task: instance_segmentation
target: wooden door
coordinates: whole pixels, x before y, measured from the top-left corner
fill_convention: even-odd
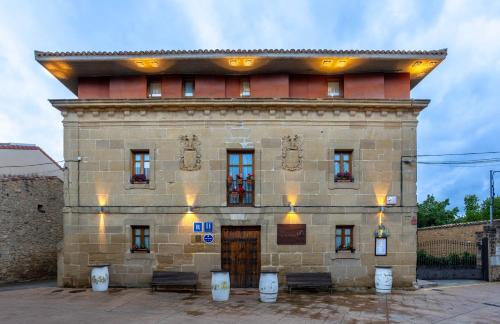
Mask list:
[[[221,265],[223,270],[230,271],[231,288],[257,288],[259,283],[260,265],[260,226],[223,226],[221,229]]]

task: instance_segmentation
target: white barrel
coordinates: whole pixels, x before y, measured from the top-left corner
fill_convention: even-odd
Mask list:
[[[261,302],[268,303],[272,303],[276,302],[278,294],[278,272],[261,272],[260,276],[259,285],[260,298]]]
[[[91,283],[93,291],[99,292],[103,292],[108,290],[109,282],[109,275],[108,268],[107,264],[102,266],[93,266],[91,272]]]
[[[212,271],[212,281],[211,283],[212,297],[214,301],[226,301],[229,299],[230,291],[230,277],[228,271],[222,271],[216,270],[218,271]]]
[[[391,293],[392,285],[392,267],[388,266],[376,266],[375,273],[375,285],[376,291],[377,293],[384,294]]]

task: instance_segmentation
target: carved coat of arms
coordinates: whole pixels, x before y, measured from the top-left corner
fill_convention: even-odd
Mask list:
[[[197,136],[193,134],[194,135],[186,135],[180,136],[180,169],[186,171],[193,171],[201,169],[201,153],[200,146],[201,144]]]
[[[303,155],[303,146],[302,139],[297,135],[292,136],[288,135],[282,138],[282,165],[283,169],[290,171],[294,171],[302,169]]]

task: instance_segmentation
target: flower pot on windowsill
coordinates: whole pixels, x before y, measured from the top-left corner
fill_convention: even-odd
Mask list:
[[[335,250],[336,253],[340,253],[345,252],[355,253],[356,249],[354,248],[339,248]]]
[[[340,172],[335,175],[335,182],[353,182],[354,180],[354,178],[352,176],[352,174],[347,172],[347,173]]]
[[[149,183],[149,179],[147,179],[145,175],[134,175],[133,177],[132,175],[131,182],[133,184],[147,184]]]
[[[137,249],[131,248],[130,251],[132,253],[150,253],[150,250],[148,249],[143,249],[139,248]]]
[[[230,196],[232,199],[239,199],[239,192],[237,191],[231,191]]]

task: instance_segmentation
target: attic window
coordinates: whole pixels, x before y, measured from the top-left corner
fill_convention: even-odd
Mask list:
[[[161,82],[157,81],[150,81],[148,85],[148,97],[151,98],[157,98],[161,97]]]
[[[340,81],[336,80],[337,81],[328,81],[327,88],[327,96],[330,97],[339,97],[340,95]]]

